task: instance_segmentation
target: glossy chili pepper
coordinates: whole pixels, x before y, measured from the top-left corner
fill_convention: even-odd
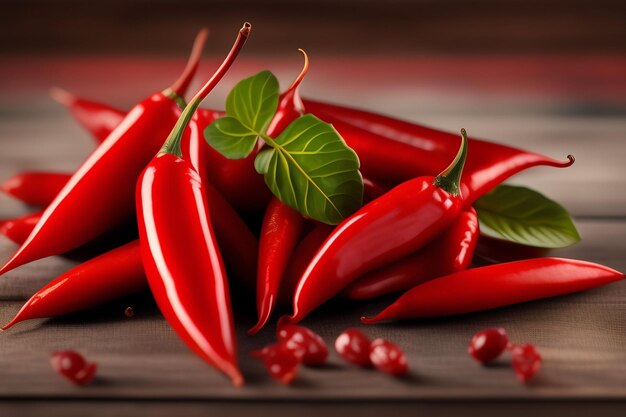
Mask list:
[[[142,256],[145,272],[153,295],[163,315],[180,337],[199,357],[231,378],[234,386],[243,385],[243,378],[237,364],[235,335],[226,273],[210,220],[206,196],[200,176],[189,162],[180,158],[180,144],[184,130],[201,102],[225,74],[243,46],[249,34],[251,26],[247,22],[240,30],[236,41],[228,56],[213,76],[194,97],[185,108],[158,155],[150,162],[139,178],[137,185],[137,210]],[[176,212],[183,215],[173,217]]]
[[[301,214],[281,202],[276,197],[272,197],[266,209],[262,224],[259,246],[259,260],[257,272],[257,285],[256,298],[258,322],[247,332],[252,335],[257,333],[268,321],[276,303],[281,283],[290,258],[306,225],[306,221]],[[268,128],[267,133],[270,137],[276,137],[291,123],[302,115],[294,101],[300,99],[297,90],[308,69],[308,58],[305,52],[301,50],[305,58],[305,63],[302,71],[294,82],[280,98],[277,111]]]
[[[357,153],[361,161],[361,168],[364,175],[378,180],[400,182],[422,175],[429,175],[440,170],[454,154],[455,148],[454,134],[392,118],[387,116],[337,105],[308,100],[303,100],[305,108],[327,122],[332,123],[346,141]],[[511,176],[524,170],[536,166],[569,167],[575,160],[570,154],[567,161],[558,161],[542,155],[487,141],[475,139],[469,139],[472,152],[468,157],[466,164],[462,190],[466,206],[470,205],[478,198]]]
[[[207,118],[206,114],[200,114],[196,112],[193,117],[181,140],[181,149],[183,159],[189,162],[200,176],[207,198],[207,203],[213,218],[212,224],[220,247],[225,259],[228,269],[248,291],[254,291],[256,283],[255,278],[258,260],[259,244],[256,238],[245,223],[229,203],[211,183],[208,179],[208,166],[209,162],[208,153],[212,150],[203,137],[203,124],[197,120]]]
[[[623,279],[624,274],[608,267],[584,261],[555,258],[538,258],[471,269],[452,274],[417,286],[406,293],[379,314],[371,318],[361,318],[364,323],[374,323],[384,320],[445,316],[480,311],[528,301],[577,292],[608,284]]]
[[[334,229],[334,227],[326,224],[315,222],[313,229],[306,234],[298,244],[293,253],[290,259],[281,284],[278,297],[278,302],[283,305],[289,305],[292,301],[300,278],[323,243]]]
[[[71,177],[71,175],[60,173],[32,171],[28,171],[19,173],[0,184],[0,190],[13,197],[27,204],[39,207],[46,207],[52,202]]]
[[[463,201],[458,188],[467,152],[467,138],[464,128],[461,132],[462,138],[458,153],[448,168],[436,177],[421,177],[405,182],[368,204],[340,223],[322,245],[300,279],[294,298],[293,304],[294,314],[287,319],[294,323],[298,322],[322,303],[338,293],[365,273],[398,260],[422,248],[453,223],[461,210]]]
[[[478,219],[475,209],[471,208],[460,213],[450,228],[444,232],[425,248],[392,264],[384,266],[362,277],[343,292],[349,297],[357,299],[372,298],[395,292],[405,291],[418,285],[436,278],[467,269],[471,264],[478,237]]]
[[[59,103],[65,106],[71,113],[74,119],[78,121],[87,131],[91,133],[98,143],[102,143],[109,135],[122,121],[126,115],[126,112],[105,104],[84,99],[76,96],[65,90],[58,88],[53,88],[50,93],[52,98]],[[189,65],[196,65],[190,61]],[[189,69],[195,72],[195,68]],[[188,87],[184,86],[183,90]]]
[[[40,219],[43,212],[35,212],[37,213],[32,213],[13,219],[4,220],[0,226],[0,234],[4,235],[15,243],[22,244],[28,237]]]
[[[182,101],[181,97],[195,72],[207,32],[202,30],[196,39],[188,67],[181,78],[165,91],[154,95],[143,101],[133,108],[123,121],[84,163],[45,211],[40,221],[26,241],[0,270],[1,274],[33,260],[66,252],[90,241],[132,216],[134,211],[134,185],[140,173],[156,152],[178,119],[180,112],[179,105]]]
[[[5,330],[17,323],[27,319],[53,317],[86,309],[132,294],[148,287],[142,264],[138,241],[136,240],[117,248],[75,267],[52,281],[31,297],[12,321],[3,328]],[[206,190],[209,210],[217,221],[213,222],[216,238],[228,267],[239,280],[248,286],[253,285],[249,277],[254,277],[258,244],[256,239],[234,210],[210,184],[203,184]],[[25,239],[38,221],[35,213],[7,222],[7,231],[0,224],[0,231],[19,243],[18,238]],[[17,235],[15,231],[21,228],[27,229]],[[11,225],[19,219],[18,226]],[[29,216],[36,217],[30,221]]]
[[[256,334],[267,322],[276,303],[281,283],[290,258],[297,244],[306,222],[300,213],[285,205],[273,196],[266,210],[262,225],[259,247],[259,262],[257,272],[257,282],[256,299],[258,319],[256,325],[249,330],[249,334]]]
[[[6,330],[15,324],[28,319],[53,317],[86,309],[148,288],[141,259],[139,241],[135,240],[111,251],[107,252],[79,265],[64,273],[46,285],[28,300],[13,319],[2,328]]]

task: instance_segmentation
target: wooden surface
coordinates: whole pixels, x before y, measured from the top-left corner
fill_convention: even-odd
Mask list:
[[[324,369],[304,368],[294,387],[282,387],[268,378],[260,364],[248,357],[249,351],[272,341],[271,330],[251,339],[243,332],[254,320],[251,300],[236,300],[241,364],[248,384],[239,390],[189,352],[161,317],[148,295],[142,295],[69,317],[28,322],[0,334],[0,415],[146,415],[298,415],[343,414],[377,415],[392,410],[400,415],[454,415],[462,411],[468,415],[487,415],[505,410],[509,416],[552,413],[572,415],[624,415],[626,396],[626,284],[619,283],[587,292],[452,318],[371,326],[359,325],[358,316],[380,310],[391,298],[372,303],[332,302],[304,322],[330,342],[346,327],[358,327],[372,337],[387,337],[406,351],[412,371],[407,379],[394,379],[376,372],[357,369],[344,363],[333,351]],[[309,96],[364,106],[450,130],[466,127],[471,133],[560,158],[571,152],[578,158],[576,164],[568,170],[537,168],[515,177],[511,182],[533,186],[560,202],[574,214],[584,240],[575,247],[554,251],[554,255],[595,261],[626,271],[626,202],[624,82],[625,59],[617,56],[592,56],[576,65],[577,57],[512,57],[470,58],[461,70],[462,58],[404,58],[402,67],[374,57],[354,57],[354,67],[328,55],[315,59],[303,92]],[[0,69],[0,179],[24,169],[73,170],[94,146],[91,141],[46,94],[46,88],[57,84],[125,107],[175,77],[179,63],[168,59],[84,58],[47,59],[23,57],[6,59]],[[473,332],[493,325],[505,327],[514,341],[536,343],[544,359],[544,367],[536,381],[526,387],[517,382],[506,358],[485,369],[472,361],[464,351]],[[76,262],[55,256],[20,268],[0,278],[0,322],[6,322],[32,293]],[[98,380],[90,387],[77,388],[60,379],[49,366],[49,353],[58,349],[77,349],[99,364]],[[276,70],[284,86],[298,70],[298,58],[282,58],[271,62],[245,57],[233,70],[231,81],[265,67]],[[0,195],[0,217],[13,217],[30,209]],[[0,260],[6,259],[17,247],[0,237]],[[222,102],[228,84],[217,90],[210,103]],[[135,318],[123,317],[126,305],[135,308]]]

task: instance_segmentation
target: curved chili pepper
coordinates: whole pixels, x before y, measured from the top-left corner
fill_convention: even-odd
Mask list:
[[[484,264],[509,262],[533,258],[546,257],[551,250],[548,248],[544,248],[529,246],[483,235],[481,235],[476,246],[476,257]]]
[[[257,285],[256,298],[258,321],[247,333],[251,335],[255,334],[267,323],[275,305],[281,283],[290,258],[304,229],[306,221],[301,214],[284,204],[273,196],[266,209],[262,224],[259,246],[259,260],[257,272]],[[292,122],[302,115],[297,104],[293,100],[299,100],[298,88],[308,70],[308,57],[304,51],[299,50],[303,53],[305,61],[302,71],[286,92],[281,95],[277,111],[268,128],[267,133],[271,138],[278,135]]]
[[[349,298],[362,299],[377,297],[394,292],[405,291],[427,281],[436,278],[467,269],[471,264],[478,237],[478,218],[475,210],[471,208],[460,213],[450,228],[423,249],[396,262],[378,269],[364,276],[347,288],[344,292]]]
[[[196,112],[193,117],[181,140],[181,149],[183,159],[189,162],[201,178],[206,195],[209,208],[214,220],[212,223],[221,251],[227,255],[232,254],[232,256],[224,256],[229,271],[233,273],[246,288],[253,291],[256,285],[254,278],[256,274],[259,244],[256,238],[245,223],[229,203],[211,183],[208,179],[208,166],[209,162],[208,153],[212,150],[203,137],[204,120],[208,117],[206,113]]]
[[[293,252],[285,272],[283,280],[280,287],[278,298],[279,303],[285,305],[291,304],[300,278],[323,243],[334,229],[334,227],[323,223],[315,222],[313,229],[303,237]]]
[[[249,34],[251,26],[247,22],[240,30],[234,45],[227,57],[213,76],[194,97],[182,113],[158,155],[152,159],[138,180],[136,193],[142,258],[149,285],[160,310],[182,340],[201,358],[230,377],[234,385],[238,386],[244,383],[237,364],[235,335],[226,273],[210,220],[206,195],[200,176],[189,162],[180,158],[181,153],[180,144],[184,130],[200,103],[226,73],[243,46]],[[174,220],[172,213],[184,213]]]
[[[438,235],[453,222],[461,210],[463,201],[459,191],[460,179],[467,153],[467,136],[463,128],[461,145],[456,156],[448,168],[436,177],[421,177],[405,182],[363,207],[338,225],[321,247],[302,276],[295,294],[293,304],[294,313],[287,320],[292,323],[298,322],[322,303],[338,293],[363,274],[400,259],[423,247]]]
[[[195,72],[207,33],[205,29],[196,38],[188,66],[182,77],[169,88],[146,99],[133,108],[124,120],[84,163],[45,211],[41,219],[27,240],[0,270],[0,275],[25,263],[48,256],[64,253],[96,238],[112,227],[131,217],[134,210],[134,185],[140,173],[156,152],[178,119],[180,112],[179,105],[186,88]]]
[[[35,212],[13,219],[4,220],[0,226],[0,234],[4,235],[15,243],[22,244],[28,237],[40,219],[43,212]]]
[[[485,310],[528,301],[577,292],[608,284],[623,279],[625,274],[601,265],[577,260],[554,258],[540,258],[494,265],[466,270],[419,285],[404,294],[395,302],[373,318],[361,318],[362,322],[369,324],[384,320],[427,317],[446,316]]]
[[[105,253],[75,267],[59,276],[41,289],[28,300],[12,320],[1,329],[6,330],[19,322],[30,319],[52,317],[85,309],[143,290],[147,287],[140,251],[139,241],[137,240]]]
[[[259,247],[259,261],[257,273],[257,287],[256,298],[258,322],[247,332],[252,335],[257,333],[267,322],[275,305],[283,277],[290,258],[297,244],[306,222],[302,215],[281,202],[277,198],[273,197],[266,210],[262,225]]]
[[[362,173],[375,179],[401,182],[420,175],[428,175],[439,171],[454,154],[454,134],[392,118],[387,116],[337,105],[310,100],[303,100],[306,110],[333,124],[345,140],[357,153],[361,161]],[[574,159],[570,154],[567,161],[558,161],[542,155],[487,141],[476,139],[469,139],[473,151],[467,159],[462,189],[466,207],[470,205],[478,198],[511,176],[529,168],[537,166],[567,167],[573,165]],[[372,136],[363,133],[368,131]],[[382,147],[380,141],[385,141]]]
[[[71,113],[74,119],[78,121],[87,131],[91,133],[98,143],[102,143],[110,134],[124,119],[126,112],[105,104],[88,100],[78,97],[63,89],[59,88],[53,88],[50,93],[51,97],[56,101],[66,107]],[[189,65],[194,65],[191,61]]]
[[[49,205],[63,188],[71,177],[71,175],[60,173],[33,171],[25,171],[17,174],[4,181],[0,186],[0,190],[13,197],[29,205],[41,207],[45,207]]]

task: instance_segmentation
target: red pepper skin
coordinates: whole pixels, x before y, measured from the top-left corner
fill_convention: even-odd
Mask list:
[[[131,217],[134,211],[134,184],[145,166],[157,152],[177,121],[180,113],[176,100],[183,94],[197,67],[199,57],[207,32],[203,31],[197,36],[188,66],[182,77],[173,84],[172,88],[143,100],[131,110],[122,122],[83,164],[44,212],[40,221],[26,241],[0,270],[0,275],[30,261],[67,252],[88,242]]]
[[[29,171],[18,173],[18,174],[4,181],[0,186],[0,190],[13,197],[29,205],[40,207],[46,207],[52,202],[71,177],[71,175],[61,173]]]
[[[300,278],[323,243],[334,229],[334,227],[321,223],[316,222],[313,229],[309,233],[304,236],[295,249],[290,259],[281,284],[278,298],[278,302],[283,305],[289,305],[292,301]]]
[[[386,193],[390,187],[387,187],[381,183],[379,183],[367,178],[363,178],[364,192],[363,199],[365,203],[372,201]]]
[[[364,175],[378,180],[399,182],[422,175],[431,175],[441,170],[455,153],[455,134],[415,124],[374,113],[337,105],[309,100],[302,100],[307,111],[334,125],[345,140],[358,153],[361,163],[361,169]],[[469,139],[472,152],[468,157],[464,171],[462,191],[466,208],[480,197],[508,178],[526,169],[537,166],[569,167],[574,161],[573,157],[568,156],[568,161],[562,162],[537,154],[483,140]],[[381,141],[386,143],[381,147]]]
[[[478,237],[478,219],[474,208],[461,212],[450,228],[430,244],[418,252],[402,259],[397,262],[378,269],[366,275],[347,288],[344,293],[351,298],[360,299],[373,298],[395,292],[401,292],[433,279],[467,269],[471,264]]]
[[[221,249],[225,256],[225,260],[229,271],[248,289],[253,291],[256,284],[254,279],[257,269],[259,246],[258,240],[230,204],[212,184],[208,178],[209,168],[209,152],[213,150],[206,142],[203,135],[203,127],[208,113],[200,113],[196,112],[184,134],[181,143],[181,148],[183,159],[189,162],[200,176],[207,198],[207,202],[214,219],[212,224]]]
[[[211,224],[204,191],[198,174],[189,163],[171,154],[162,154],[152,160],[139,179],[137,191],[137,211],[144,269],[153,295],[163,315],[184,342],[201,358],[230,377],[236,387],[244,383],[237,364],[235,335],[226,274]],[[172,218],[173,213],[184,213],[184,215]]]
[[[2,330],[6,330],[21,321],[37,318],[52,317],[82,310],[146,289],[147,285],[141,259],[139,241],[137,240],[105,253],[75,267],[59,276],[41,289],[27,301],[17,314]]]
[[[338,293],[363,274],[398,260],[423,247],[452,223],[461,210],[462,200],[459,196],[454,196],[434,184],[435,177],[420,177],[397,186],[381,197],[366,205],[339,224],[323,244],[300,279],[293,301],[294,314],[289,318],[291,323],[297,323],[322,303]]]
[[[76,96],[65,90],[58,88],[51,89],[51,95],[53,99],[66,107],[76,121],[91,134],[98,143],[102,143],[117,126],[121,123],[125,116],[126,112],[105,104],[84,99]]]
[[[257,274],[257,286],[256,297],[258,320],[255,326],[247,332],[252,335],[256,334],[267,322],[276,303],[282,279],[292,254],[297,244],[306,222],[300,213],[285,205],[273,196],[266,210],[262,225],[259,247],[259,260]]]
[[[22,244],[28,237],[40,219],[43,212],[37,212],[18,217],[19,218],[5,220],[0,226],[0,233],[4,235],[15,243]]]
[[[361,318],[362,322],[369,324],[385,320],[447,316],[475,312],[523,302],[587,290],[624,279],[624,274],[604,266],[584,261],[556,258],[538,258],[471,269],[452,274],[420,285],[407,292],[391,305],[373,318]]]

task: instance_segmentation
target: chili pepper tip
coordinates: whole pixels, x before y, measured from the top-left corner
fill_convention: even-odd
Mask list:
[[[251,30],[252,26],[249,22],[244,22],[244,23],[241,29],[240,28],[240,32],[243,36],[248,37]]]

